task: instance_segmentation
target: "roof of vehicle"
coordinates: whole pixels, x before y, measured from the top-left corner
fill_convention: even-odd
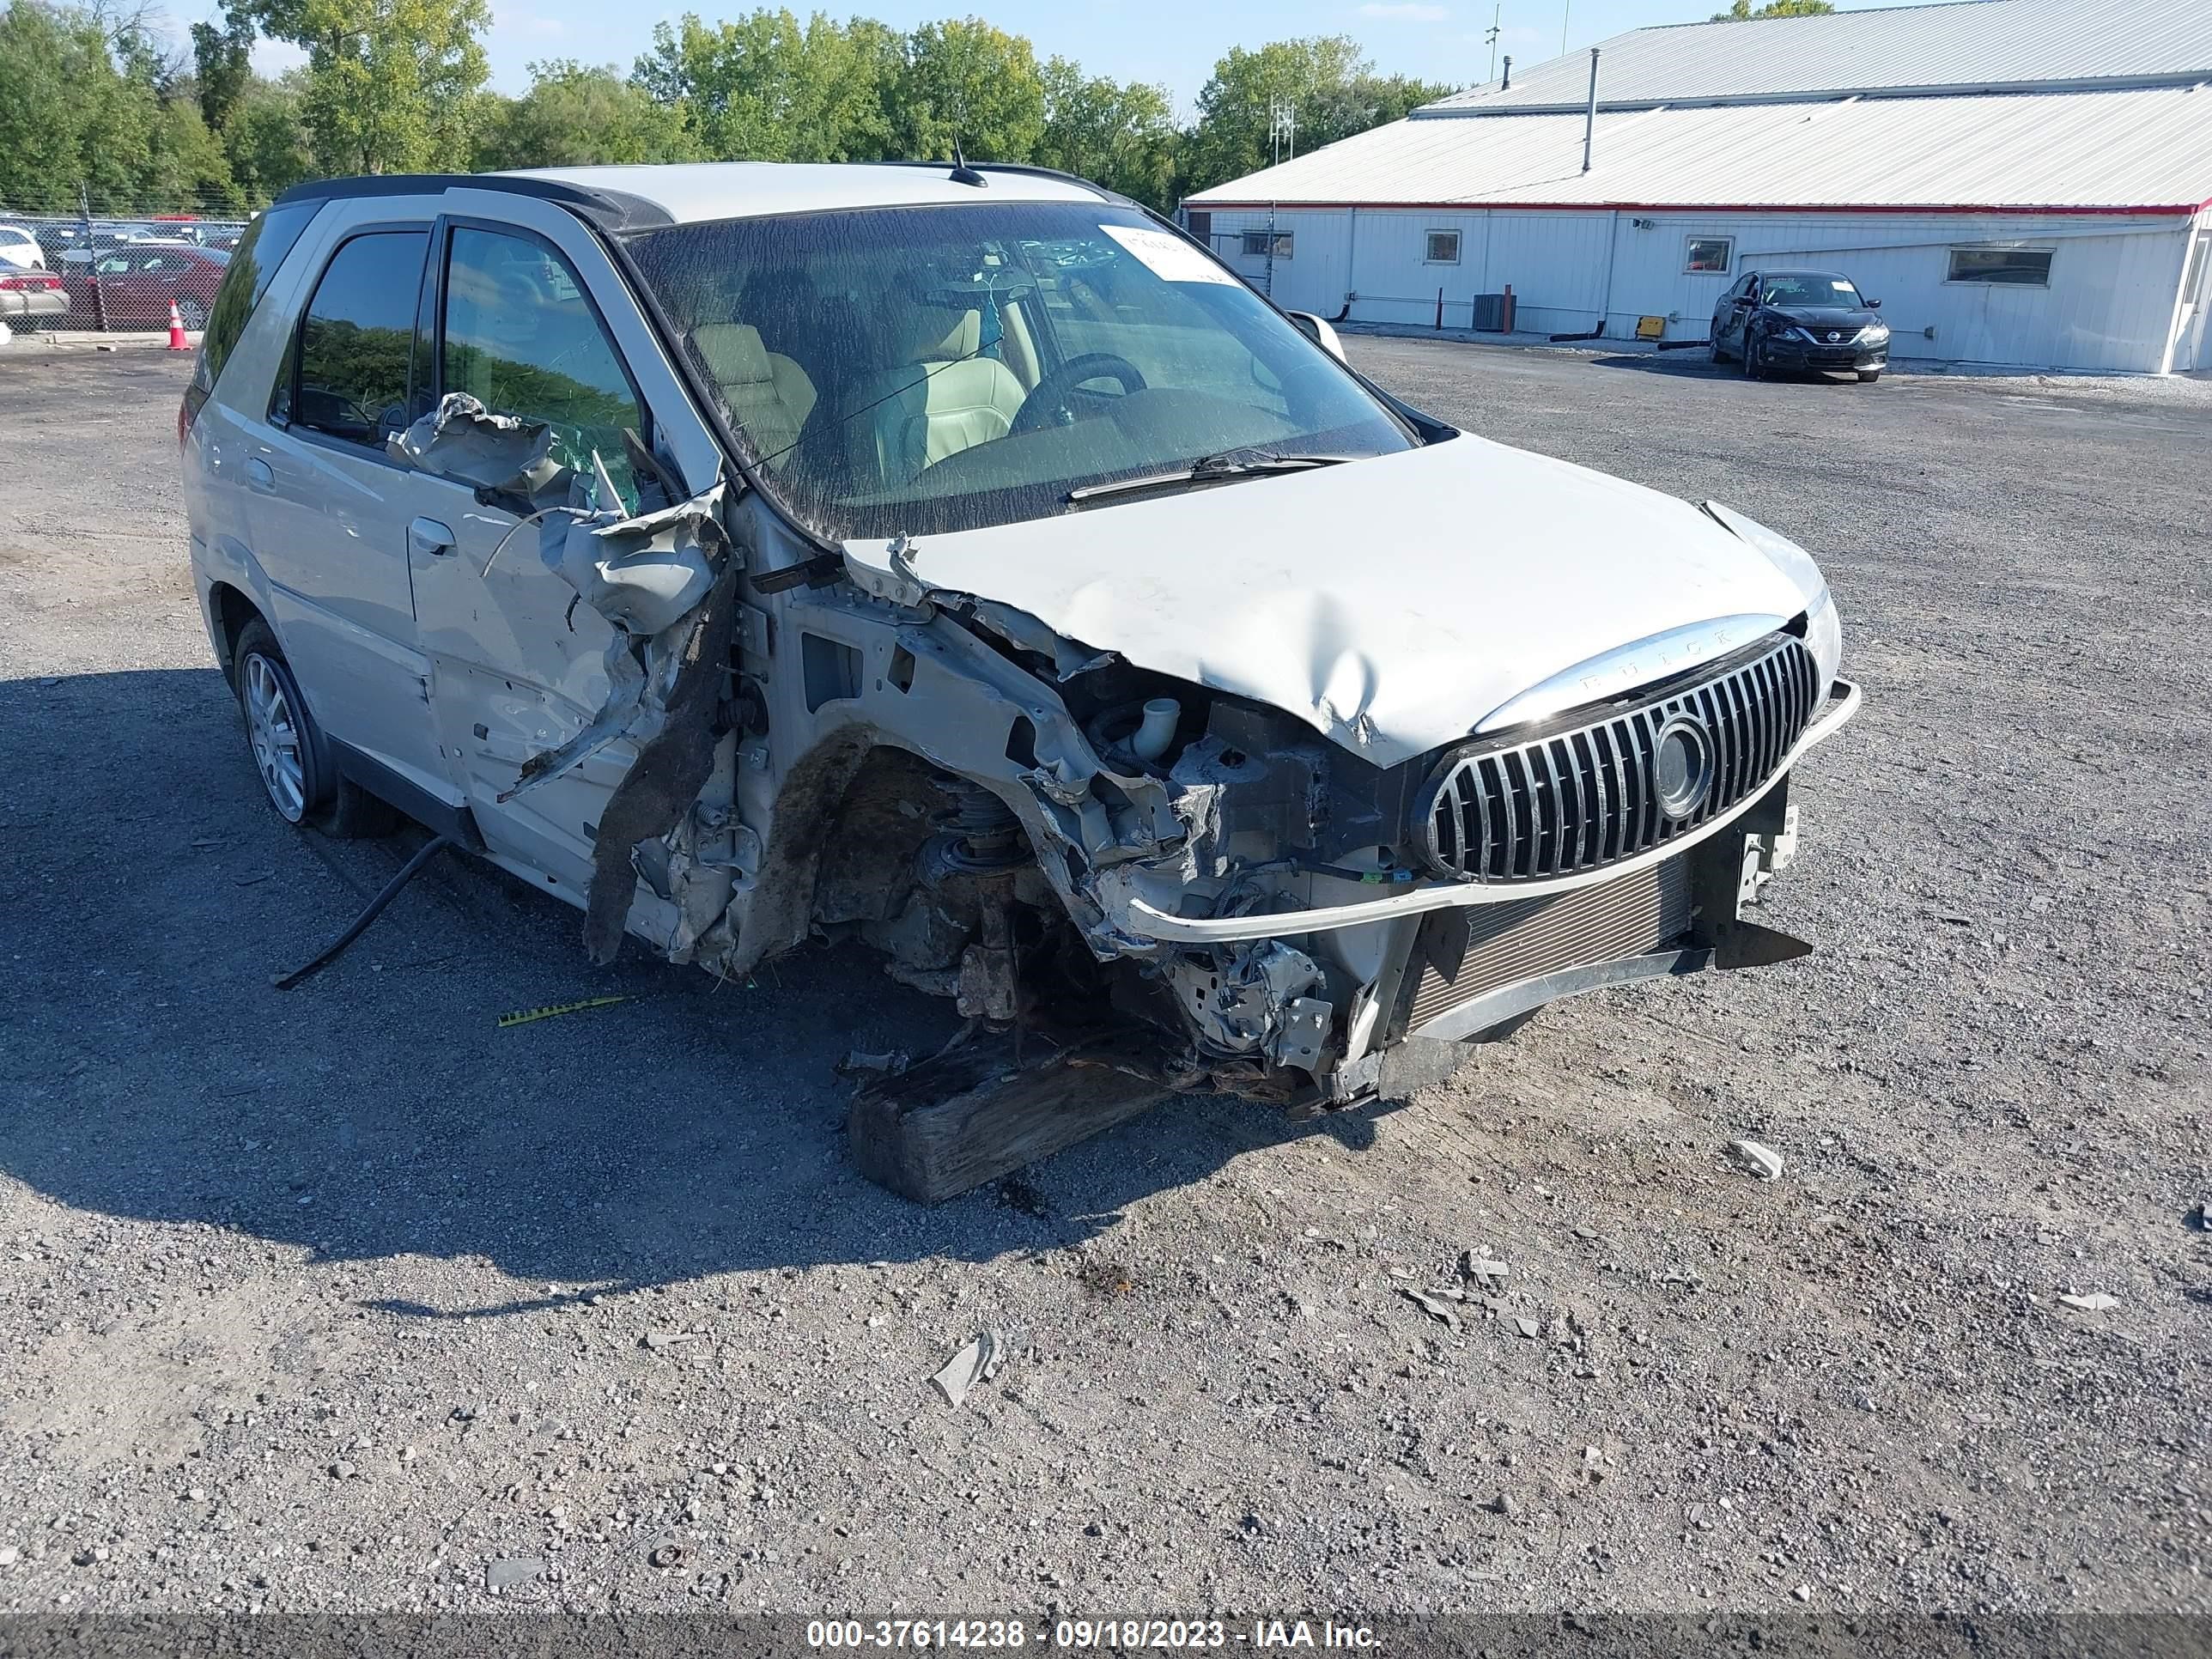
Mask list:
[[[952,163],[778,163],[738,162],[592,166],[477,174],[383,175],[318,181],[287,191],[278,203],[375,195],[438,193],[454,188],[505,189],[566,203],[621,227],[680,223],[867,207],[950,204],[994,201],[1120,202],[1121,198],[1069,174],[985,161],[969,164],[988,181],[981,186],[954,180]]]

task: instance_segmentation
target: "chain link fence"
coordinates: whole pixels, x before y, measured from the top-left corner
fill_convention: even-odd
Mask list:
[[[234,198],[217,196],[152,201],[105,197],[88,191],[12,193],[0,188],[0,318],[12,331],[138,331],[167,328],[172,303],[189,331],[203,325],[229,257],[252,217]]]

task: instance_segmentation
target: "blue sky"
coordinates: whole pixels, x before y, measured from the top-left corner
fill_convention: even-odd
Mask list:
[[[1164,84],[1185,114],[1216,59],[1230,48],[1299,35],[1345,33],[1358,38],[1381,70],[1468,84],[1487,77],[1491,58],[1485,36],[1495,19],[1500,29],[1499,49],[1526,66],[1568,51],[1644,25],[1700,21],[1722,7],[1722,0],[881,0],[872,4],[789,5],[801,17],[817,8],[841,17],[855,11],[902,27],[951,15],[976,15],[1031,40],[1040,58],[1057,53],[1076,58],[1094,73]],[[682,1],[614,9],[589,0],[493,0],[494,25],[486,41],[495,88],[515,93],[527,86],[527,64],[557,56],[628,67],[647,44],[654,22],[687,9]],[[212,0],[182,0],[174,11],[178,30],[215,10]],[[292,49],[264,44],[257,61],[271,71],[299,60]],[[708,21],[753,9],[747,3],[696,6]]]

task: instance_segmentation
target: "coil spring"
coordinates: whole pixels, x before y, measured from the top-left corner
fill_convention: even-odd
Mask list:
[[[959,863],[977,871],[1004,869],[1026,861],[1029,854],[1019,821],[1004,802],[987,788],[965,779],[946,775],[938,780],[939,786],[955,803],[947,824],[954,837],[951,849]]]

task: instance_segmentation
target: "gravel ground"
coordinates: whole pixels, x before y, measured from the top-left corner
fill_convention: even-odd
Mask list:
[[[289,995],[268,983],[338,928],[419,840],[338,846],[291,833],[264,808],[191,602],[173,437],[181,359],[11,349],[0,367],[12,465],[0,500],[0,1611],[571,1607],[930,1612],[1502,1608],[2212,1609],[2204,1575],[2212,1239],[2185,1218],[2212,1191],[2207,1146],[2208,594],[2203,514],[2212,398],[2128,384],[1893,377],[1879,385],[1748,384],[1691,362],[1359,338],[1355,360],[1416,403],[1498,437],[1750,511],[1824,556],[1869,708],[1802,779],[1804,849],[1770,903],[1822,950],[1784,968],[1612,992],[1559,1006],[1413,1104],[1299,1125],[1224,1099],[1182,1100],[982,1194],[925,1212],[864,1184],[842,1159],[837,1055],[927,1040],[943,1016],[850,952],[805,951],[731,990],[633,955],[604,973],[582,960],[574,913],[484,867],[448,864],[415,885],[341,965]],[[985,1323],[1018,1332],[1014,1363],[952,1410],[925,1379]],[[1449,1284],[1469,1249],[1510,1269],[1450,1329],[1401,1292]],[[610,993],[633,1001],[507,1030],[500,1012]],[[1762,1184],[1724,1156],[1746,1134],[1780,1150],[1787,1173]]]

